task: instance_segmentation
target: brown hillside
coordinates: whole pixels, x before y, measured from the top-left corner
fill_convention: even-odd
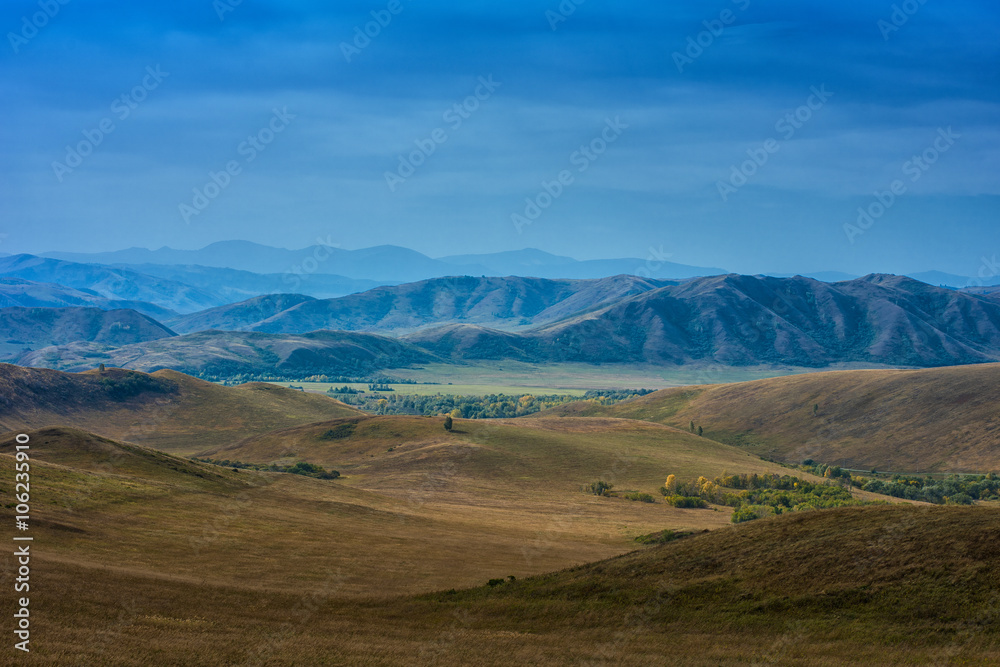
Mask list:
[[[692,421],[703,427],[706,437],[748,448],[758,454],[793,463],[808,459],[860,469],[912,472],[984,472],[1000,469],[1000,363],[917,370],[868,370],[813,373],[740,383],[666,389],[616,406],[607,407],[581,402],[548,413],[573,416],[604,415],[654,421],[686,429]]]
[[[169,370],[159,371],[153,374],[110,368],[102,372],[67,373],[0,364],[0,429],[10,431],[60,425],[79,428],[106,437],[140,443],[163,450],[184,454],[272,430],[332,418],[360,414],[357,410],[331,398],[261,383],[252,383],[234,387],[224,387]]]

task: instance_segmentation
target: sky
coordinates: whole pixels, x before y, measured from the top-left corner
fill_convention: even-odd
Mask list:
[[[437,256],[533,248],[578,258],[645,257],[747,273],[943,271],[991,278],[1000,267],[1000,6],[993,0],[812,3],[755,0],[661,3],[588,0],[484,2],[205,0],[150,4],[73,0],[6,1],[0,8],[0,92],[4,100],[0,139],[0,252],[101,251],[132,247],[193,249],[235,238],[291,249],[326,240],[350,249],[391,243]]]

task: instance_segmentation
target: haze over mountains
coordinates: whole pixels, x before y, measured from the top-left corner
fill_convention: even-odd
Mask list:
[[[77,262],[117,265],[196,265],[226,268],[268,274],[330,274],[383,282],[409,282],[444,276],[463,275],[525,276],[549,278],[599,278],[620,274],[637,274],[649,277],[680,278],[726,273],[723,269],[691,266],[669,262],[659,255],[651,260],[633,258],[581,261],[534,249],[488,254],[454,256],[434,259],[410,249],[388,245],[355,250],[340,249],[328,241],[299,250],[275,248],[245,241],[226,241],[212,244],[200,250],[149,249],[139,248],[101,253],[48,252],[40,256]]]
[[[0,257],[0,306],[13,308],[0,314],[0,358],[27,365],[79,371],[101,363],[147,370],[171,368],[193,373],[367,373],[419,363],[460,363],[494,360],[671,366],[694,363],[752,366],[821,367],[844,363],[926,367],[1000,360],[1000,295],[989,285],[950,289],[903,277],[875,274],[861,278],[833,281],[846,275],[829,271],[813,277],[741,276],[713,268],[673,264],[659,251],[652,260],[629,259],[580,261],[536,250],[432,258],[394,245],[347,251],[326,243],[295,251],[232,240],[198,250],[132,249],[106,253],[54,253]],[[958,284],[960,276],[929,272],[927,279]]]
[[[844,363],[923,367],[1000,361],[1000,302],[989,297],[935,287],[905,277],[878,275],[832,284],[801,277],[792,278],[728,275],[681,281],[654,281],[628,276],[576,281],[512,278],[444,278],[376,289],[336,299],[319,300],[297,295],[275,295],[169,320],[163,330],[192,332],[117,344],[87,336],[62,344],[51,336],[18,343],[32,348],[16,358],[16,363],[79,371],[101,363],[150,371],[166,368],[197,374],[275,373],[296,377],[316,373],[361,374],[418,363],[460,363],[485,360],[516,360],[536,363],[643,364],[666,366],[695,363],[735,366],[793,366],[819,368]],[[30,320],[31,310],[18,315]]]

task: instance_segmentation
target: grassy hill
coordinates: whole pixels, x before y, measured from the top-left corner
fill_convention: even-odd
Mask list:
[[[611,416],[652,421],[687,429],[691,421],[703,427],[705,436],[740,446],[760,455],[794,463],[807,459],[854,468],[910,472],[986,472],[1000,469],[1000,416],[995,409],[1000,402],[1000,363],[917,370],[867,370],[814,373],[723,385],[696,386],[667,389],[609,408],[591,403],[577,403],[551,410],[549,414],[584,416]]]
[[[357,415],[358,411],[326,396],[311,394],[263,383],[250,383],[234,387],[223,387],[172,371],[160,371],[154,374],[110,368],[103,372],[68,373],[0,364],[0,428],[10,431],[51,426],[68,426],[83,429],[107,437],[145,444],[161,450],[185,454],[279,428],[342,416]]]
[[[891,506],[845,509],[794,514],[709,532],[612,559],[501,584],[372,601],[344,596],[351,579],[341,568],[320,569],[293,590],[267,589],[251,571],[240,583],[221,583],[212,567],[183,574],[155,574],[141,562],[123,563],[120,556],[99,565],[78,559],[39,554],[32,572],[47,585],[32,597],[37,657],[51,664],[119,664],[182,663],[192,665],[247,664],[474,664],[478,665],[551,664],[816,665],[995,664],[1000,658],[996,619],[1000,603],[1000,553],[993,537],[1000,528],[1000,515],[988,508]],[[281,567],[274,554],[293,545],[270,545],[270,567]]]
[[[120,346],[175,336],[173,331],[151,318],[130,309],[118,309],[108,310],[95,307],[73,307],[59,308],[37,307],[10,307],[0,309],[0,357],[9,360],[24,354],[25,350],[83,341],[109,346]]]
[[[300,335],[248,332],[204,331],[170,338],[112,348],[87,342],[51,347],[22,355],[16,362],[21,365],[75,371],[91,368],[100,363],[149,372],[167,368],[186,373],[222,377],[231,377],[246,374],[288,375],[301,377],[318,374],[365,376],[382,369],[400,367],[436,359],[428,351],[395,339],[364,333],[321,331]]]

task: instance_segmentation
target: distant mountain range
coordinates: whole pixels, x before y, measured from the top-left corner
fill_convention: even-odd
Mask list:
[[[55,284],[89,293],[93,296],[116,301],[126,300],[136,302],[145,302],[181,313],[197,311],[226,303],[219,296],[184,283],[157,277],[122,268],[114,268],[96,264],[84,264],[21,254],[0,258],[0,277],[17,278],[34,282]],[[0,288],[0,293],[7,291]]]
[[[319,330],[335,330],[403,333],[435,325],[455,322],[484,324],[491,327],[514,329],[549,323],[599,306],[678,282],[650,280],[633,276],[622,275],[594,280],[561,280],[513,277],[502,278],[458,277],[432,279],[395,286],[386,286],[334,299],[318,300],[296,295],[262,297],[168,320],[171,329],[183,333],[207,329],[264,331],[270,333],[303,333]]]
[[[642,293],[601,308],[516,334],[486,329],[450,326],[418,332],[404,338],[441,356],[462,360],[512,358],[534,361],[553,361],[678,364],[702,361],[730,365],[781,364],[816,367],[845,362],[916,366],[939,366],[1000,360],[1000,304],[991,299],[928,285],[908,278],[875,274],[853,281],[830,284],[802,277],[788,278],[730,275],[699,279]]]
[[[13,307],[37,307],[54,308],[76,306],[90,306],[106,310],[129,308],[162,321],[179,315],[175,311],[146,302],[106,298],[95,293],[88,288],[76,289],[53,283],[36,282],[12,277],[0,277],[0,308]]]
[[[169,248],[154,250],[139,248],[103,253],[82,253],[50,252],[40,256],[74,262],[114,265],[192,265],[233,269],[257,273],[288,275],[285,291],[307,291],[295,285],[294,277],[329,274],[382,283],[401,283],[448,276],[517,276],[572,279],[599,278],[620,274],[636,274],[654,278],[677,279],[726,273],[723,269],[683,265],[659,260],[654,262],[635,258],[581,261],[533,249],[489,254],[456,256],[433,259],[410,249],[388,245],[356,250],[348,250],[326,245],[317,245],[298,250],[279,249],[245,241],[226,241],[212,244],[200,250],[177,250]]]
[[[276,295],[172,320],[187,329],[208,326],[210,330],[113,347],[89,339],[25,352],[16,363],[70,370],[88,368],[100,362],[149,371],[165,367],[195,373],[364,373],[416,363],[514,359],[533,362],[756,365],[820,367],[847,362],[924,367],[1000,361],[1000,300],[932,286],[908,278],[875,274],[860,279],[830,284],[804,277],[784,278],[731,275],[680,281],[650,281],[627,275],[587,282],[513,278],[447,278],[375,290],[334,300],[317,300],[298,295]],[[306,329],[350,329],[408,334],[401,339],[372,334]],[[256,329],[252,332],[218,331],[219,325]]]

